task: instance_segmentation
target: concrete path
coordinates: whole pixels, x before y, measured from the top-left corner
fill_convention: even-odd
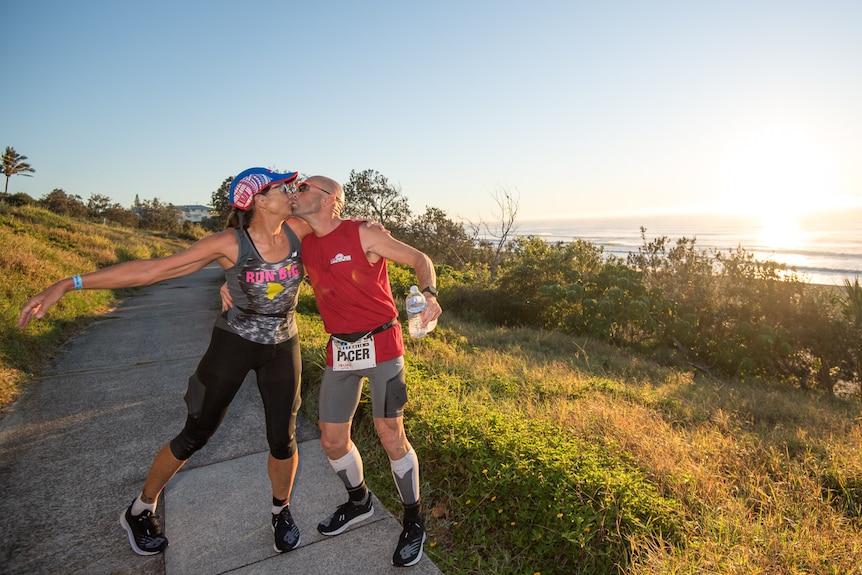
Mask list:
[[[132,552],[118,518],[141,488],[154,454],[181,429],[185,416],[185,385],[207,346],[219,303],[217,291],[223,276],[218,267],[210,267],[195,274],[139,290],[68,343],[63,354],[54,360],[41,381],[31,384],[0,420],[0,574],[112,574],[169,575],[234,573],[240,575],[299,573],[306,575],[355,575],[397,573],[436,575],[442,572],[426,557],[410,569],[393,568],[389,563],[401,525],[375,498],[375,516],[339,536],[328,539],[317,532],[316,525],[347,498],[343,487],[320,449],[317,429],[302,416],[298,428],[300,462],[291,508],[302,535],[302,547],[285,555],[274,552],[270,521],[271,493],[266,468],[267,449],[262,408],[252,373],[244,383],[218,432],[201,452],[197,453],[167,486],[157,509],[171,545],[164,554],[143,558]]]

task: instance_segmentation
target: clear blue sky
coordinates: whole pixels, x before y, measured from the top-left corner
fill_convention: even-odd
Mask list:
[[[254,165],[347,179],[351,170],[375,169],[400,188],[415,213],[436,206],[453,218],[492,219],[495,192],[504,189],[520,196],[520,219],[732,208],[746,201],[753,211],[810,209],[840,203],[862,203],[862,1],[660,1],[612,2],[544,1],[332,2],[151,0],[146,2],[32,0],[4,3],[0,47],[5,60],[0,101],[0,147],[12,146],[37,169],[33,178],[13,176],[9,190],[40,198],[56,187],[86,199],[100,193],[128,207],[136,195],[178,205],[205,203],[224,179]]]

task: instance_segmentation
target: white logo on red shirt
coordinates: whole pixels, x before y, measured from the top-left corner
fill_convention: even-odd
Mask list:
[[[351,256],[349,255],[345,255],[341,253],[338,253],[337,255],[330,260],[330,264],[334,264],[338,263],[347,262],[351,261]]]

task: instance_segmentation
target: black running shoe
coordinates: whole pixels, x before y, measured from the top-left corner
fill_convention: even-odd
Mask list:
[[[136,516],[131,515],[131,505],[120,517],[120,524],[126,530],[130,544],[134,552],[140,555],[154,555],[163,551],[168,545],[168,540],[163,534],[157,516],[147,510]]]
[[[274,534],[274,550],[279,553],[294,550],[300,545],[301,539],[299,530],[292,517],[288,506],[285,506],[279,514],[272,514],[272,526]]]
[[[339,506],[335,512],[318,525],[318,531],[322,534],[328,536],[334,536],[342,533],[351,525],[361,521],[372,516],[374,512],[371,500],[370,494],[368,494],[366,503],[349,501]]]
[[[421,517],[417,519],[405,522],[392,559],[392,565],[400,567],[405,567],[414,565],[419,562],[422,556],[424,542],[426,538],[423,519]]]

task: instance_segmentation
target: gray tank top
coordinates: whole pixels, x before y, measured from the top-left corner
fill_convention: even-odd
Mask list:
[[[283,224],[283,229],[289,240],[290,252],[286,258],[277,262],[267,262],[261,257],[246,230],[235,230],[239,247],[236,263],[233,267],[225,270],[225,277],[234,306],[217,319],[216,326],[234,333],[250,341],[262,344],[278,344],[298,334],[294,315],[299,293],[299,287],[305,273],[300,257],[301,241],[287,224]]]

